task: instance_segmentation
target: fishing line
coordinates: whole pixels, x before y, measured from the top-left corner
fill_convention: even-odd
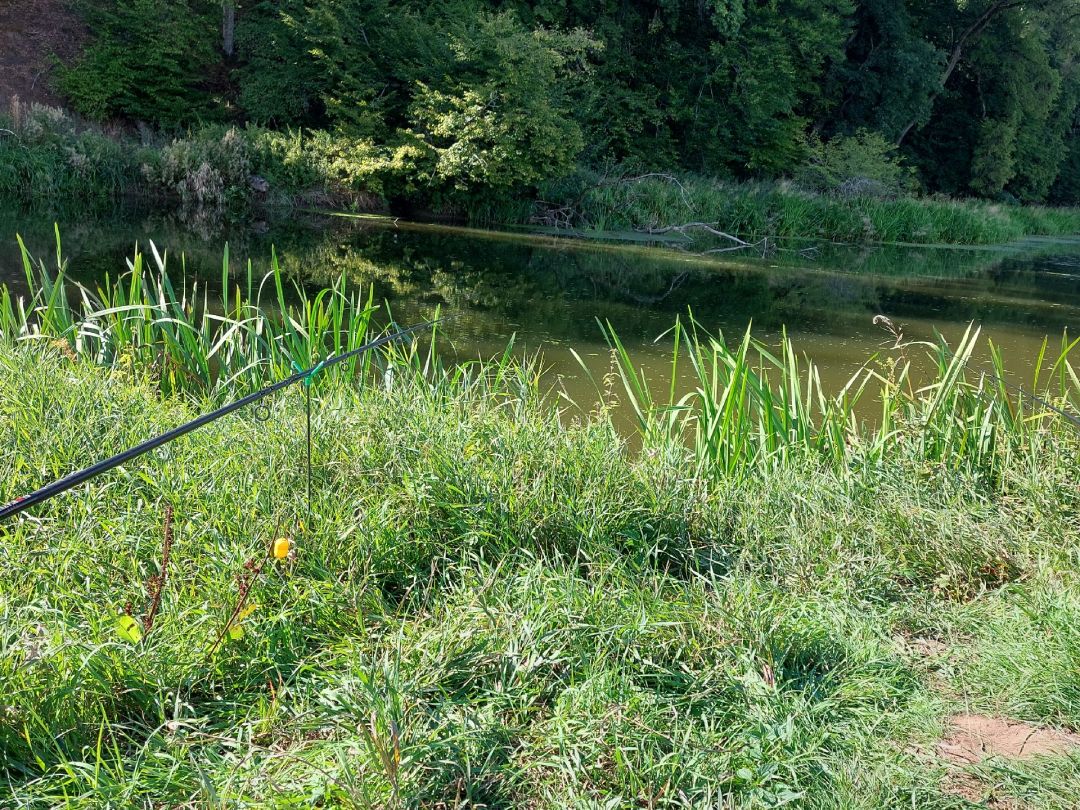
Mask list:
[[[381,336],[347,352],[325,359],[312,368],[299,371],[293,375],[139,444],[129,449],[51,483],[0,508],[0,520],[16,515],[33,506],[65,492],[103,473],[141,456],[203,426],[261,400],[280,390],[303,380],[309,380],[317,372],[372,350],[399,340],[408,335],[434,327],[439,319],[433,319]],[[308,464],[309,520],[311,499],[310,444],[310,409],[309,405]]]

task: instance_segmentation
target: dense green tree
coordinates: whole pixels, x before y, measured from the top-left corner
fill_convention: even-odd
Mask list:
[[[1064,205],[1080,205],[1080,121],[1076,121],[1066,143],[1066,154],[1050,192],[1049,201]]]
[[[339,145],[326,153],[355,184],[374,183],[383,194],[440,198],[451,195],[527,193],[543,180],[570,173],[577,164],[600,169],[615,164],[642,170],[686,170],[725,177],[811,177],[829,155],[847,155],[862,179],[908,177],[887,143],[897,144],[927,191],[1033,201],[1077,199],[1077,109],[1080,104],[1080,0],[573,0],[138,0],[116,5],[77,0],[93,36],[85,56],[64,73],[63,84],[76,107],[93,117],[126,117],[175,125],[221,115],[272,126],[326,129]]]
[[[121,116],[157,123],[174,124],[216,114],[220,106],[207,82],[207,71],[218,57],[217,38],[207,36],[208,29],[213,31],[221,13],[220,0],[133,0],[121,3],[102,3],[89,0],[77,0],[76,5],[94,38],[76,63],[61,70],[60,86],[80,112],[98,119]]]
[[[251,120],[261,124],[288,126],[305,124],[318,126],[326,123],[322,97],[327,85],[327,78],[311,53],[305,30],[307,19],[307,8],[304,0],[249,0],[237,22],[236,43],[239,65],[234,74],[239,87],[238,100],[243,113]]]
[[[1077,102],[1074,67],[1080,36],[1075,20],[1080,5],[1073,0],[1022,3],[985,0],[980,3],[924,3],[919,10],[919,21],[928,38],[939,37],[941,46],[948,54],[933,115],[923,129],[912,127],[908,144],[930,188],[956,194],[973,193],[991,198],[1006,190],[1023,199],[1033,201],[1044,199],[1065,157],[1065,134]]]
[[[549,176],[570,172],[583,145],[580,127],[573,119],[565,90],[567,71],[581,64],[592,43],[581,31],[562,34],[544,30],[530,31],[509,11],[496,14],[481,13],[457,24],[448,33],[455,69],[449,79],[429,84],[420,81],[407,112],[409,132],[431,149],[437,159],[432,173],[438,181],[450,183],[459,191],[480,187],[501,191],[532,185]]]
[[[828,66],[842,55],[853,3],[849,0],[710,0],[706,2],[675,0],[630,4],[613,0],[544,1],[518,4],[530,22],[564,28],[583,27],[604,47],[596,53],[595,70],[578,107],[587,142],[586,156],[594,161],[627,160],[652,168],[679,165],[705,172],[741,175],[777,173],[791,169],[803,154],[802,143],[806,120],[825,106],[821,81]]]
[[[896,141],[910,121],[922,126],[929,120],[946,56],[943,50],[923,37],[911,15],[906,0],[861,0],[857,6],[852,32],[846,44],[846,58],[835,63],[828,80],[828,92],[835,97],[836,107],[828,118],[818,121],[818,127],[828,133],[866,128],[873,129]]]
[[[708,135],[717,140],[717,156],[712,169],[725,166],[736,174],[776,175],[792,171],[804,158],[803,142],[807,124],[813,114],[828,108],[822,93],[823,79],[830,65],[843,58],[843,44],[848,35],[853,3],[846,0],[773,0],[745,3],[745,20],[727,37],[711,44],[710,53],[716,64],[709,90],[714,101]],[[708,145],[699,137],[689,142],[703,151]],[[721,24],[728,24],[731,16],[724,16]]]

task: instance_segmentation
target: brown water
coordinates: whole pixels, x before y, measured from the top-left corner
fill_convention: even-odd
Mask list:
[[[689,311],[704,328],[736,340],[752,322],[755,336],[773,342],[785,327],[798,348],[818,364],[827,389],[837,389],[874,353],[893,342],[872,320],[881,313],[901,325],[908,339],[932,339],[936,329],[953,342],[973,320],[1005,351],[1008,366],[1024,379],[1045,335],[1056,346],[1064,329],[1080,327],[1080,239],[1037,239],[989,249],[820,246],[814,258],[784,251],[767,257],[735,255],[706,259],[672,247],[582,240],[374,220],[327,218],[258,229],[235,229],[225,234],[201,235],[165,221],[59,222],[71,274],[86,283],[123,270],[136,242],[145,246],[151,239],[171,256],[170,267],[179,276],[181,253],[187,273],[220,280],[222,245],[229,241],[232,272],[241,274],[249,258],[258,276],[267,270],[273,245],[285,270],[314,287],[344,273],[354,284],[374,286],[376,300],[385,301],[400,324],[430,318],[437,309],[456,318],[447,326],[445,350],[459,358],[499,355],[513,336],[518,353],[541,353],[553,382],[582,404],[595,400],[595,388],[569,350],[575,349],[598,379],[609,369],[609,355],[597,320],[610,322],[645,372],[667,390],[671,343],[660,336]],[[11,216],[0,218],[0,281],[17,288],[23,280],[14,234],[20,232],[34,254],[50,258],[55,252],[51,223]]]

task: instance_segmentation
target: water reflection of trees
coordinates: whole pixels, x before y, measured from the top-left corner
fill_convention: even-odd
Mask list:
[[[577,334],[596,336],[595,317],[631,322],[635,313],[652,327],[662,314],[668,321],[691,308],[708,323],[741,324],[752,318],[760,328],[772,330],[791,323],[824,332],[849,333],[852,322],[864,322],[878,311],[904,309],[905,294],[888,275],[827,273],[818,267],[783,266],[772,270],[699,263],[653,251],[620,251],[556,243],[547,245],[466,237],[446,232],[403,232],[379,229],[356,232],[349,237],[295,249],[278,248],[286,269],[318,285],[343,274],[356,284],[374,284],[377,297],[443,304],[509,322],[527,322],[539,328],[571,337]],[[964,252],[968,276],[975,275],[980,257],[985,271],[986,256],[980,252]],[[881,260],[879,251],[860,251],[859,267],[866,268]],[[993,265],[1003,267],[1009,259],[997,256]],[[893,250],[888,261],[896,263],[898,254]],[[959,305],[965,318],[972,308]],[[943,314],[942,301],[933,308]]]
[[[489,237],[452,230],[361,226],[325,221],[276,225],[269,230],[244,228],[229,234],[232,273],[242,278],[249,258],[257,277],[267,270],[272,245],[285,271],[303,282],[319,286],[343,275],[355,285],[373,286],[376,298],[390,301],[400,312],[429,310],[437,304],[469,315],[475,329],[497,332],[520,326],[568,339],[597,337],[595,318],[608,318],[648,337],[691,308],[706,323],[740,328],[752,318],[757,328],[774,331],[785,325],[831,334],[849,334],[879,311],[909,317],[1015,323],[1056,332],[1062,315],[1042,307],[1040,301],[1080,302],[1080,252],[1050,242],[1019,251],[825,246],[815,262],[789,256],[731,266],[653,249],[623,249],[553,240]],[[60,225],[75,273],[86,280],[121,270],[136,241],[144,245],[151,238],[172,256],[171,267],[178,273],[181,252],[189,275],[202,275],[213,283],[220,278],[222,239],[204,240],[164,220],[132,225],[121,222],[110,226]],[[51,225],[21,230],[34,252],[47,257],[53,249]],[[16,254],[0,253],[0,270],[8,277],[21,276]],[[1038,256],[1057,257],[1053,273],[1033,273]]]

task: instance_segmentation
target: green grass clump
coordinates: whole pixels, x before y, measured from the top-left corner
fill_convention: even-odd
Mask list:
[[[334,136],[327,132],[282,132],[251,126],[242,128],[208,124],[188,130],[179,136],[143,129],[138,139],[124,132],[92,124],[64,110],[38,104],[23,104],[16,97],[0,114],[0,191],[7,201],[23,207],[80,213],[113,211],[118,205],[133,203],[139,208],[176,213],[187,223],[203,227],[250,215],[255,208],[287,211],[298,205],[372,210],[381,207],[382,180],[389,168],[369,142]]]
[[[224,252],[219,286],[212,291],[204,281],[175,286],[168,272],[168,258],[151,243],[152,268],[146,264],[144,254],[137,250],[126,273],[107,279],[95,290],[67,279],[59,232],[56,228],[55,268],[33,258],[19,238],[23,269],[31,297],[17,300],[6,287],[0,289],[0,334],[23,340],[59,341],[69,351],[100,364],[152,376],[164,393],[183,390],[210,394],[265,385],[301,368],[311,368],[328,352],[337,354],[354,350],[366,341],[373,308],[371,298],[346,289],[344,277],[312,297],[302,287],[287,283],[273,254],[270,273],[256,280],[249,261],[244,279],[230,279],[228,246]],[[327,371],[352,378],[368,367],[368,359],[360,355]]]

